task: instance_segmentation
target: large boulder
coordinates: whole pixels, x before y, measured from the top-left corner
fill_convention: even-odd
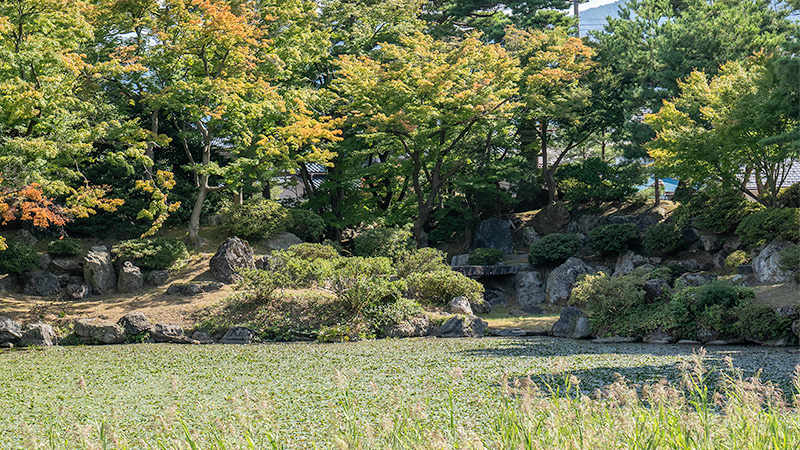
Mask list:
[[[583,274],[593,273],[592,269],[580,259],[575,257],[571,257],[561,265],[552,271],[547,279],[547,288],[546,290],[547,298],[551,304],[565,305],[570,295],[576,281],[579,276]]]
[[[178,343],[182,344],[199,343],[184,334],[184,330],[181,326],[172,324],[163,324],[159,323],[155,324],[151,332],[151,337],[155,342],[168,343]]]
[[[632,272],[636,268],[650,263],[650,261],[645,257],[629,250],[624,253],[620,254],[616,262],[614,270],[614,276],[618,276],[628,274]]]
[[[486,290],[484,293],[484,301],[492,307],[498,306],[499,307],[504,307],[508,305],[507,299],[505,295],[502,291],[496,290]]]
[[[272,251],[282,250],[286,250],[292,246],[303,242],[300,238],[293,234],[288,232],[278,232],[264,244]]]
[[[112,261],[111,255],[105,246],[94,246],[89,251],[83,261],[83,273],[86,283],[91,287],[94,294],[101,295],[107,294],[113,292],[117,279]]]
[[[753,273],[758,282],[784,283],[791,280],[791,273],[782,269],[779,264],[780,260],[780,254],[783,249],[790,245],[787,241],[778,239],[773,241],[758,253],[752,262]]]
[[[210,269],[214,277],[218,280],[224,283],[233,283],[237,281],[239,277],[236,272],[241,268],[250,269],[255,269],[255,265],[253,257],[253,251],[248,242],[237,237],[230,237],[223,242],[217,252],[210,260]]]
[[[87,299],[87,298],[91,297],[92,291],[91,287],[85,284],[79,282],[77,283],[70,283],[66,286],[64,296],[66,300],[78,301]]]
[[[723,248],[723,243],[718,235],[714,234],[701,234],[699,238],[700,244],[703,250],[710,253],[715,253]]]
[[[81,264],[77,261],[70,259],[53,259],[49,266],[50,271],[59,274],[66,273],[72,275],[77,275],[82,273]]]
[[[16,345],[18,345],[23,332],[21,324],[5,316],[0,316],[0,344],[10,343]]]
[[[169,273],[165,270],[155,270],[150,272],[147,276],[146,280],[148,284],[155,286],[161,286],[166,284],[169,278]]]
[[[399,338],[420,337],[428,335],[431,329],[431,323],[427,316],[421,315],[399,323],[390,325],[384,328],[384,334],[390,338]]]
[[[469,264],[469,260],[470,254],[466,253],[468,254],[464,254],[454,255],[451,260],[451,266],[455,267],[456,266],[465,266]]]
[[[538,309],[538,306],[546,301],[546,293],[543,284],[541,274],[535,271],[530,272],[524,272],[519,275],[515,284],[516,299],[520,307],[523,311],[531,313]]]
[[[238,344],[242,345],[247,344],[251,344],[255,336],[255,332],[252,330],[245,327],[230,327],[227,331],[225,335],[220,339],[219,343],[224,344]]]
[[[654,302],[660,299],[665,298],[669,293],[670,286],[667,280],[661,279],[653,279],[645,282],[644,288],[646,299],[651,302]]]
[[[29,231],[23,229],[18,231],[16,237],[16,241],[17,241],[29,247],[34,246],[38,241],[38,239],[32,235]]]
[[[482,319],[476,316],[454,315],[442,325],[434,330],[433,334],[437,336],[447,338],[470,337],[483,337],[484,333],[488,324]]]
[[[139,267],[135,266],[131,261],[125,261],[120,269],[117,284],[117,288],[119,292],[128,293],[140,290],[144,284],[144,278]]]
[[[558,337],[567,337],[577,339],[582,339],[591,337],[591,332],[587,315],[581,310],[573,306],[565,306],[562,310],[559,319],[553,326],[552,331],[552,335]]]
[[[99,319],[77,319],[74,324],[74,331],[75,335],[88,344],[120,344],[125,342],[125,336],[123,328],[117,324]]]
[[[26,325],[25,330],[20,340],[20,345],[24,347],[31,346],[41,346],[39,347],[53,346],[57,340],[57,335],[54,329],[51,325],[43,323],[35,323]]]
[[[23,289],[23,293],[27,295],[46,297],[55,296],[59,293],[61,285],[58,277],[52,273],[48,272],[36,272],[31,275]]]
[[[514,249],[514,242],[511,229],[512,225],[510,221],[496,218],[491,218],[483,221],[479,224],[475,237],[474,244],[475,248],[489,248],[502,250],[505,253],[513,253]]]
[[[448,310],[453,314],[474,315],[469,301],[465,296],[460,296],[452,299],[448,304]]]
[[[142,312],[136,311],[124,315],[117,323],[125,330],[126,335],[133,336],[141,335],[144,333],[152,331],[153,327],[152,323],[149,320]]]

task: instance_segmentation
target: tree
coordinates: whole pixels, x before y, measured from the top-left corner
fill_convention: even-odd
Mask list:
[[[362,134],[395,146],[409,163],[408,177],[416,199],[416,216],[413,227],[414,237],[420,247],[424,245],[424,228],[441,197],[443,185],[453,176],[471,164],[462,144],[471,136],[484,134],[483,130],[497,120],[505,120],[514,105],[515,83],[519,73],[516,60],[497,44],[483,44],[475,35],[461,40],[443,41],[418,33],[402,38],[400,44],[381,45],[371,57],[340,56],[339,61],[341,77],[334,82],[334,88],[345,101],[345,110],[352,111],[351,124],[358,127]]]

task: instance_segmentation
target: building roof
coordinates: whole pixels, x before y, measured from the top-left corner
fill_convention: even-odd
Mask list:
[[[779,189],[786,188],[796,183],[800,182],[800,161],[795,160],[789,169],[786,178],[781,186],[778,187]],[[746,185],[746,189],[750,191],[757,191],[757,186],[755,178],[755,174],[751,174],[749,179]]]

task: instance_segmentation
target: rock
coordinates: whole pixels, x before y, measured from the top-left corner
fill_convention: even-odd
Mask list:
[[[34,237],[31,233],[24,229],[18,231],[16,235],[16,239],[15,240],[29,247],[33,247],[38,241],[38,239]]]
[[[669,294],[670,287],[668,282],[663,279],[655,279],[646,281],[644,288],[646,299],[650,302],[654,302],[664,297]]]
[[[691,227],[686,227],[681,230],[682,240],[682,247],[688,247],[695,243],[699,240],[701,235],[699,230],[695,228]]]
[[[169,273],[165,270],[154,270],[149,273],[147,277],[147,283],[154,286],[161,286],[166,284],[169,278]]]
[[[677,340],[676,345],[693,345],[695,346],[702,345],[701,341],[685,339],[682,339],[678,341]]]
[[[460,296],[451,300],[448,304],[448,310],[453,314],[473,315],[473,313],[469,302],[464,296]]]
[[[731,282],[735,284],[738,284],[744,286],[748,286],[750,283],[750,276],[739,274],[732,276]]]
[[[592,273],[592,269],[580,259],[575,257],[572,257],[551,272],[547,279],[547,298],[551,304],[566,305],[573,287],[579,275]]]
[[[700,342],[706,343],[721,340],[719,334],[715,331],[708,329],[702,328],[697,329],[697,337]]]
[[[754,274],[754,270],[752,265],[747,264],[744,264],[737,266],[737,274],[746,276]]]
[[[494,290],[486,290],[484,293],[484,301],[488,303],[491,307],[504,307],[508,305],[507,299],[505,295],[502,291]]]
[[[793,343],[791,339],[787,337],[784,337],[777,340],[765,343],[764,345],[766,346],[773,347],[785,347],[793,345]]]
[[[58,278],[60,287],[65,287],[69,285],[71,280],[73,277],[70,276],[66,274],[62,274],[57,277]]]
[[[254,262],[256,269],[263,270],[270,270],[270,264],[273,258],[269,255],[265,255],[254,260]]]
[[[0,316],[0,343],[10,343],[18,345],[23,332],[21,324],[5,316]]]
[[[207,215],[205,218],[206,225],[211,226],[219,226],[224,225],[225,220],[224,215],[220,214],[214,214],[210,215]]]
[[[661,344],[659,345],[669,344],[675,341],[675,336],[670,333],[664,331],[664,330],[660,328],[648,335],[643,338],[643,342],[653,344]]]
[[[91,297],[92,292],[91,287],[85,284],[81,283],[71,283],[66,286],[65,291],[65,300],[78,301],[83,300]]]
[[[561,311],[558,321],[554,324],[551,332],[554,337],[571,337],[575,334],[579,318],[586,318],[587,316],[583,311],[573,306],[565,306]]]
[[[712,261],[715,269],[720,269],[724,267],[725,267],[726,254],[723,249],[719,251],[713,256]]]
[[[124,330],[128,336],[136,336],[144,333],[149,332],[153,329],[153,325],[149,320],[142,312],[135,311],[125,315],[117,322]]]
[[[469,300],[470,307],[474,314],[488,314],[492,309],[492,305],[488,302],[482,298],[476,301],[472,299]]]
[[[589,319],[586,317],[579,317],[576,322],[574,331],[570,337],[574,339],[585,339],[591,337],[591,328]]]
[[[704,285],[709,284],[717,280],[717,276],[713,274],[705,272],[699,272],[697,273],[686,273],[682,275],[676,280],[675,284],[677,285],[681,284],[688,287],[695,287]]]
[[[571,218],[569,212],[564,203],[559,202],[546,206],[536,213],[529,223],[539,235],[545,235],[561,231],[562,228],[570,224]]]
[[[125,261],[120,269],[117,284],[117,288],[119,292],[128,293],[140,290],[144,284],[144,278],[139,268],[129,261]]]
[[[171,324],[163,324],[159,323],[154,325],[150,335],[155,342],[166,343],[178,343],[183,344],[198,343],[184,334],[184,330],[180,326]]]
[[[40,266],[39,266],[41,270],[47,270],[51,264],[52,260],[51,256],[47,253],[45,253],[40,256]]]
[[[718,235],[714,234],[700,234],[699,240],[703,250],[707,252],[712,253],[716,252],[722,249],[723,245]]]
[[[511,228],[512,225],[510,221],[496,218],[491,218],[481,221],[476,232],[474,243],[474,248],[489,248],[502,250],[506,254],[514,252],[514,243]]]
[[[225,335],[220,339],[219,343],[224,344],[251,344],[255,336],[255,332],[254,331],[244,327],[232,327],[227,330]]]
[[[55,296],[59,293],[61,286],[59,278],[55,275],[49,272],[36,272],[31,275],[23,289],[23,294],[35,296],[44,297]]]
[[[51,325],[43,323],[34,323],[26,325],[25,330],[20,340],[20,344],[22,347],[33,346],[45,347],[54,345],[57,340],[57,335],[54,329]]]
[[[236,273],[238,269],[245,268],[254,269],[255,265],[253,257],[253,251],[248,242],[237,237],[231,237],[222,243],[216,254],[210,259],[210,269],[213,276],[218,280],[225,283],[232,283],[238,280],[239,276]]]
[[[521,231],[522,238],[522,242],[523,246],[527,248],[541,238],[539,234],[535,230],[533,227],[524,227]]]
[[[114,290],[116,283],[116,274],[112,262],[111,255],[108,251],[105,246],[94,246],[87,254],[83,262],[83,273],[86,283],[91,287],[94,294],[102,295],[110,293]]]
[[[400,323],[391,325],[384,329],[384,334],[390,338],[400,338],[419,337],[428,335],[431,329],[431,325],[429,319],[425,316],[419,316]]]
[[[713,340],[705,343],[705,345],[710,346],[715,346],[728,345],[728,342],[725,340]]]
[[[434,331],[437,336],[445,338],[472,337],[476,338],[483,337],[487,324],[484,320],[475,316],[455,315],[449,319],[440,327]]]
[[[469,265],[469,260],[470,254],[466,253],[468,254],[461,254],[453,256],[451,260],[451,266],[464,266]]]
[[[287,232],[278,232],[271,238],[265,243],[266,247],[273,251],[280,250],[286,250],[290,247],[297,244],[303,243],[303,241],[295,235],[291,233]]]
[[[547,297],[544,287],[542,285],[542,281],[540,273],[536,271],[530,272],[523,272],[518,275],[515,285],[515,291],[516,301],[525,312],[530,312],[539,305],[545,302]]]
[[[60,273],[77,274],[82,273],[81,269],[81,265],[78,261],[67,259],[55,259],[51,261],[49,268],[55,273]]]
[[[784,283],[791,280],[791,273],[782,269],[779,264],[780,258],[780,252],[785,248],[791,244],[786,241],[776,239],[759,252],[752,262],[753,271],[757,281],[761,282],[780,283]]]
[[[797,319],[800,315],[796,306],[790,305],[781,306],[776,308],[776,312],[779,317],[791,318],[792,319]]]
[[[796,319],[792,322],[791,327],[792,334],[796,336],[800,336],[800,319]],[[0,317],[0,342],[4,341],[3,340],[2,335],[2,319],[4,319]]]
[[[213,343],[214,341],[207,333],[199,331],[196,331],[196,332],[192,334],[191,338],[196,341],[202,344],[204,344]]]
[[[490,335],[500,337],[516,337],[527,336],[527,332],[519,328],[513,328],[509,329],[490,330]]]
[[[122,327],[112,322],[103,321],[99,319],[77,319],[74,324],[74,331],[75,335],[82,339],[86,344],[120,344],[125,342],[125,335]]]
[[[609,337],[593,339],[592,342],[596,344],[616,344],[633,343],[638,341],[638,338],[634,337],[629,337],[613,336]]]
[[[649,264],[649,260],[645,257],[629,250],[624,253],[619,255],[616,262],[614,270],[614,276],[618,276],[627,274],[633,271],[637,267],[643,266]]]
[[[728,237],[725,242],[723,246],[723,251],[727,254],[732,253],[742,247],[742,245],[738,237],[732,236],[734,237]]]

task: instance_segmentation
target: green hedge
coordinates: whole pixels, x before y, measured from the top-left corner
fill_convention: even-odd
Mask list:
[[[529,260],[532,265],[556,265],[562,263],[577,253],[580,249],[582,245],[581,239],[576,234],[570,234],[552,233],[545,236],[532,244],[529,253]]]
[[[619,254],[626,251],[639,240],[640,235],[635,225],[627,223],[625,224],[614,224],[598,227],[591,230],[588,234],[589,245],[595,251],[606,255]]]
[[[176,239],[157,238],[159,239],[135,239],[124,241],[115,246],[112,251],[118,259],[131,261],[142,269],[151,270],[163,270],[170,269],[178,262],[188,257],[186,245],[182,242]]]

